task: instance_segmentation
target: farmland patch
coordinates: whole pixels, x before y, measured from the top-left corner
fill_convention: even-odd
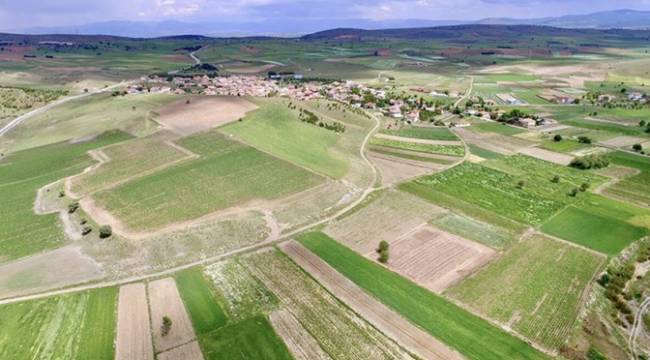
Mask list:
[[[145,285],[140,283],[121,286],[119,292],[116,346],[116,360],[154,360],[154,353],[150,329],[150,319]]]
[[[193,328],[173,278],[166,278],[148,283],[148,291],[154,346],[157,352],[162,352],[189,342],[195,338],[195,336]],[[167,334],[163,335],[162,331],[163,323],[163,316],[171,318],[172,324]]]

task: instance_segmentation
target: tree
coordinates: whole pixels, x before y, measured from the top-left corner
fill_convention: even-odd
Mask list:
[[[379,245],[376,251],[379,254],[378,261],[384,264],[388,262],[389,258],[389,243],[383,240],[379,243]]]
[[[553,139],[555,142],[559,142],[562,141],[563,137],[562,139],[562,135],[558,134],[556,134]]]
[[[639,125],[640,127],[644,127],[646,125],[646,121],[645,120],[641,120],[640,122],[639,120]]]
[[[163,316],[162,320],[161,331],[161,335],[164,336],[168,335],[171,329],[172,325],[172,319],[167,316]]]
[[[609,160],[602,156],[598,155],[588,155],[583,157],[579,157],[572,160],[569,166],[580,169],[584,170],[591,169],[598,169],[606,167],[609,165]]]
[[[644,149],[643,148],[641,144],[634,144],[633,146],[633,150],[637,152],[639,152]]]
[[[559,183],[560,181],[560,177],[558,175],[554,175],[554,176],[551,181],[553,183]]]
[[[110,225],[102,225],[99,230],[99,235],[102,239],[110,237],[112,234],[112,229]]]
[[[585,144],[591,144],[592,142],[591,138],[590,138],[586,136],[579,136],[578,139],[579,142]]]

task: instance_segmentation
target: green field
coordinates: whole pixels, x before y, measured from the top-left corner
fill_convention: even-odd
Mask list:
[[[426,153],[430,153],[455,156],[464,156],[464,147],[459,145],[447,145],[427,144],[394,140],[381,138],[371,138],[370,144],[372,145],[396,149]]]
[[[606,193],[637,203],[648,206],[650,203],[650,191],[647,190],[650,188],[650,157],[646,156],[636,155],[624,152],[618,151],[608,154],[608,157],[612,163],[637,169],[641,171],[640,173],[626,178],[607,188]]]
[[[559,152],[566,153],[574,151],[586,149],[592,147],[592,146],[588,144],[584,144],[577,141],[564,139],[562,141],[546,140],[543,141],[540,147],[549,150]]]
[[[523,133],[527,130],[517,128],[500,123],[490,122],[486,122],[484,123],[480,123],[471,126],[476,129],[480,132],[487,133],[498,133],[498,134],[510,136]]]
[[[635,241],[648,234],[648,230],[625,222],[615,218],[605,216],[576,207],[570,206],[552,218],[542,226],[542,230],[547,233],[568,240],[611,256],[615,256],[623,249],[632,242]]]
[[[286,104],[279,102],[270,102],[262,104],[261,108],[245,117],[243,121],[234,123],[221,128],[223,132],[233,135],[244,142],[287,161],[310,169],[321,174],[334,178],[341,178],[348,172],[349,162],[345,154],[333,151],[340,139],[347,134],[340,135],[322,128],[299,121],[296,113],[288,109]]]
[[[110,360],[114,358],[114,338],[115,334],[117,289],[112,287],[75,294],[51,297],[45,299],[0,306],[0,359],[89,359]]]
[[[219,305],[213,292],[211,286],[205,278],[200,268],[193,268],[177,273],[174,275],[179,291],[187,309],[193,324],[194,329],[198,336],[223,327],[227,323],[228,318]]]
[[[321,233],[310,233],[300,237],[301,243],[359,286],[388,306],[435,337],[458,351],[469,359],[546,359],[545,355],[531,347],[523,341],[512,336],[495,326],[415,284],[354,252]]]
[[[375,145],[370,145],[369,149],[373,152],[394,157],[424,162],[428,162],[446,165],[452,164],[458,160],[449,159],[440,157],[426,156],[426,154],[421,153],[413,151],[401,150],[388,147],[379,146]]]
[[[91,141],[73,144],[61,143],[39,147],[6,155],[0,161],[0,190],[3,194],[3,198],[0,204],[0,261],[12,259],[31,254],[58,246],[65,242],[65,236],[60,228],[57,214],[41,215],[35,215],[33,208],[37,190],[46,185],[69,176],[80,173],[94,162],[86,153],[86,151],[129,139],[129,136],[121,132],[111,132],[100,136]]]
[[[150,229],[176,222],[190,220],[215,211],[242,204],[255,199],[274,199],[313,187],[322,181],[321,177],[296,166],[243,144],[228,139],[216,130],[186,138],[178,143],[183,146],[200,155],[199,159],[182,163],[144,177],[138,178],[107,191],[100,192],[94,195],[96,200],[124,222],[129,228],[139,230]]]
[[[503,324],[509,323],[512,328],[532,341],[552,350],[559,349],[570,334],[582,303],[583,291],[594,275],[601,267],[605,259],[590,252],[539,235],[514,244],[502,257],[474,275],[462,281],[459,285],[447,290],[447,294],[479,311],[489,317]]]
[[[381,130],[381,133],[397,136],[411,138],[434,140],[456,141],[458,140],[457,136],[450,131],[447,127],[421,127],[405,125],[398,129],[385,129]]]
[[[485,159],[489,160],[494,159],[498,159],[504,156],[506,156],[505,155],[498,153],[479,147],[475,145],[469,145],[470,152],[473,154]]]
[[[282,339],[275,332],[265,316],[259,315],[225,327],[200,337],[199,341],[203,350],[204,357],[209,360],[224,359],[243,360],[258,359],[262,360],[293,359]]]
[[[430,222],[437,227],[459,236],[479,242],[498,249],[505,248],[513,242],[516,238],[516,232],[507,229],[502,227],[477,220],[465,215],[450,212],[442,216],[437,217]]]

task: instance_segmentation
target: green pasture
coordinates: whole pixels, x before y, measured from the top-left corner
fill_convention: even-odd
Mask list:
[[[380,138],[371,138],[370,144],[372,145],[396,149],[426,153],[438,154],[454,156],[464,156],[464,147],[460,145],[447,145],[427,144]]]
[[[456,141],[458,140],[457,136],[450,131],[447,127],[421,127],[405,125],[398,129],[382,129],[381,133],[397,136],[411,138],[430,140],[435,140]]]
[[[471,126],[476,129],[480,132],[487,133],[497,133],[502,135],[511,136],[526,132],[526,130],[519,128],[517,128],[500,123],[492,122],[485,122],[477,124]]]
[[[457,350],[469,359],[504,359],[508,358],[529,359],[546,359],[547,356],[531,347],[523,341],[509,334],[479,317],[436,295],[391,271],[367,259],[333,240],[323,233],[310,233],[300,237],[301,243],[356,284],[385,304],[444,343]]]
[[[211,284],[205,278],[200,268],[192,268],[175,274],[174,276],[178,289],[190,316],[194,329],[198,336],[205,334],[225,326],[228,321],[228,317],[219,305],[216,298]]]
[[[470,144],[469,147],[471,153],[485,159],[489,160],[494,159],[498,159],[505,156],[505,155],[488,150],[475,145]]]

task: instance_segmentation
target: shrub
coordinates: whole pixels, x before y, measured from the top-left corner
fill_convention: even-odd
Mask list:
[[[569,166],[580,169],[584,170],[591,169],[598,169],[606,167],[609,165],[609,160],[602,156],[596,155],[587,155],[587,156],[576,158],[572,160]]]
[[[558,175],[554,175],[554,176],[551,180],[552,183],[559,183],[560,181],[560,177]]]
[[[112,234],[112,229],[110,225],[102,225],[99,229],[99,235],[102,239],[110,237]]]
[[[519,189],[523,189],[525,185],[526,184],[524,180],[520,180],[519,182],[518,180],[517,187]]]
[[[84,236],[88,234],[92,231],[92,228],[89,226],[83,226],[81,232],[82,235]]]
[[[65,196],[65,192],[64,191],[60,191],[59,194],[59,198],[61,198]]]
[[[68,213],[71,214],[75,212],[79,207],[79,203],[75,201],[75,202],[69,204],[68,207]]]
[[[579,142],[585,144],[591,144],[592,142],[591,138],[590,138],[586,136],[579,136],[578,139]]]
[[[590,186],[590,184],[586,182],[581,184],[580,191],[585,192]]]
[[[559,142],[562,141],[563,138],[562,137],[560,134],[556,134],[553,139],[555,142]]]
[[[590,347],[587,353],[587,359],[590,360],[607,360],[607,358],[598,350],[594,347],[592,347],[594,346]]]
[[[643,150],[643,148],[641,144],[634,144],[633,146],[633,150],[639,152],[642,150]]]
[[[167,316],[163,316],[162,320],[161,331],[161,335],[164,336],[168,335],[169,331],[171,330],[172,322],[171,318],[170,318]]]
[[[568,195],[572,197],[578,196],[577,195],[579,192],[578,188],[573,188],[569,193]]]
[[[383,240],[379,243],[379,245],[376,251],[379,254],[378,261],[384,264],[388,262],[389,258],[389,243]]]

